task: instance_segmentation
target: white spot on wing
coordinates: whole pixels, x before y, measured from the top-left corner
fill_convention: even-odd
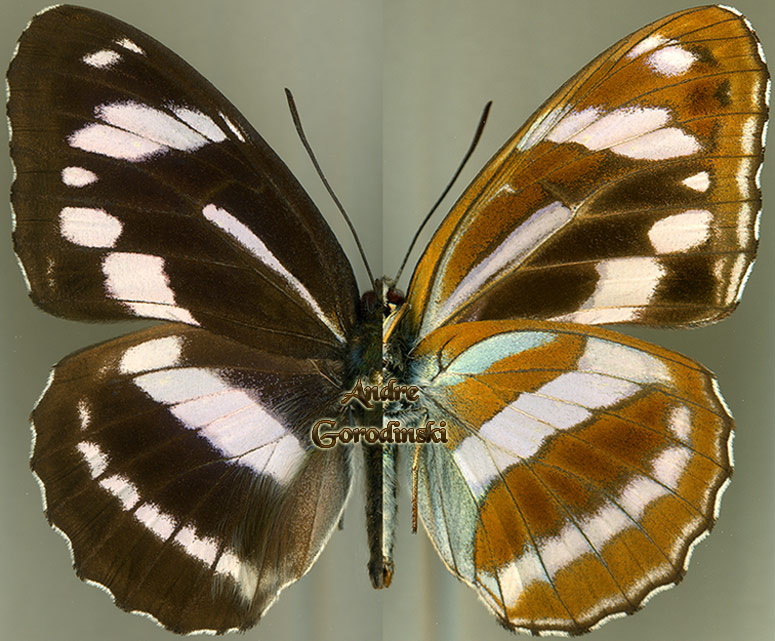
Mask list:
[[[89,427],[91,420],[91,413],[89,407],[87,403],[84,399],[80,399],[77,404],[77,409],[79,417],[80,427],[81,430],[85,430]]]
[[[177,526],[177,522],[173,516],[163,512],[155,505],[151,503],[144,503],[134,511],[134,517],[148,529],[161,539],[165,541],[171,537]]]
[[[97,123],[89,123],[69,136],[67,140],[72,147],[100,155],[134,162],[147,159],[166,150],[164,146],[119,128]]]
[[[738,169],[736,173],[736,182],[740,193],[741,199],[747,199],[751,197],[750,180],[753,173],[753,167],[754,159],[748,157],[744,157],[739,159]]]
[[[710,237],[712,217],[711,211],[703,210],[690,210],[663,218],[654,223],[648,233],[649,239],[656,252],[661,254],[683,252],[696,248],[707,242]]]
[[[91,477],[95,478],[101,475],[107,467],[108,463],[108,457],[103,453],[101,449],[96,443],[89,441],[80,441],[76,447],[83,457],[89,468]]]
[[[176,116],[192,128],[213,142],[220,142],[226,139],[226,135],[209,116],[195,109],[183,107],[171,107]]]
[[[741,148],[743,155],[753,155],[756,151],[756,133],[758,117],[756,116],[749,116],[744,122],[740,136]]]
[[[133,101],[106,103],[95,108],[95,117],[104,123],[89,123],[69,136],[67,141],[71,146],[93,153],[131,161],[141,161],[170,150],[191,151],[210,143],[223,140],[225,136],[208,117],[194,110],[181,107],[171,107],[178,117],[159,109]]]
[[[98,484],[121,502],[123,509],[128,510],[133,509],[140,499],[139,493],[136,487],[125,477],[121,475],[112,475],[101,480]]]
[[[611,147],[612,152],[634,159],[661,160],[691,155],[701,150],[700,145],[694,137],[675,127],[660,129],[641,135],[634,139]]]
[[[230,389],[227,383],[220,378],[215,372],[205,368],[188,367],[183,369],[169,370],[160,370],[134,377],[134,383],[144,391],[157,402],[170,405],[221,393]],[[187,427],[198,427],[197,423],[185,422]]]
[[[219,115],[224,121],[228,127],[237,138],[242,142],[247,142],[244,136],[240,130],[224,113],[219,111]]]
[[[120,39],[115,40],[116,44],[126,49],[142,55],[146,55],[145,54],[144,50],[131,40],[125,37]]]
[[[188,151],[196,149],[208,143],[207,139],[184,122],[163,111],[150,106],[132,101],[105,104],[98,106],[95,110],[96,117],[108,124],[136,135],[142,138],[167,147],[179,150]]]
[[[729,306],[738,301],[741,296],[749,275],[750,275],[753,264],[744,254],[740,254],[735,257],[728,275],[728,282],[729,284],[724,301],[724,307]]]
[[[81,207],[66,207],[61,210],[59,217],[60,223],[60,229],[62,236],[72,243],[86,247],[103,248],[114,247],[122,231],[122,224],[118,219],[101,209],[97,209]]]
[[[583,372],[593,372],[625,379],[644,385],[659,384],[669,388],[675,386],[669,370],[662,361],[648,353],[613,341],[589,337],[583,354],[577,363],[576,369]]]
[[[182,349],[182,339],[178,336],[170,336],[151,340],[129,348],[122,356],[119,367],[120,374],[131,375],[142,372],[173,367],[178,364]]]
[[[568,142],[576,142],[592,150],[606,149],[615,145],[621,144],[648,133],[664,127],[671,118],[668,109],[651,107],[646,108],[624,107],[615,110],[599,118],[588,126],[567,139]]]
[[[164,269],[164,260],[157,256],[120,252],[113,252],[104,257],[102,264],[102,270],[106,278],[105,287],[108,296],[122,303],[137,315],[178,321],[194,325],[198,324],[188,311],[176,306],[174,293],[169,286],[169,281]]]
[[[691,457],[690,450],[684,447],[678,446],[662,450],[652,463],[653,477],[662,484],[674,490],[678,488],[678,483],[681,477],[686,470]]]
[[[596,409],[612,406],[624,400],[637,393],[642,388],[639,384],[629,381],[600,374],[575,371],[566,372],[539,388],[538,393],[562,401],[575,404],[590,409]]]
[[[606,260],[599,263],[597,267],[599,278],[594,292],[580,307],[579,311],[560,316],[553,319],[588,324],[625,322],[636,318],[638,308],[647,305],[656,292],[657,287],[664,275],[664,268],[656,259],[648,257],[631,257]]]
[[[98,177],[94,172],[81,167],[70,166],[64,168],[61,173],[61,180],[65,185],[73,187],[82,187],[97,181]]]
[[[506,410],[515,410],[516,414],[512,413],[509,422],[504,412],[499,413],[494,419],[485,424],[483,428],[491,423],[496,426],[499,416],[505,430],[506,422],[510,423],[512,430],[516,423],[521,424],[524,419],[531,421],[536,420],[553,428],[547,435],[559,429],[568,429],[576,426],[588,419],[592,415],[589,411],[579,405],[567,403],[544,395],[546,390],[544,385],[532,393],[522,393]],[[538,451],[542,441],[537,443],[537,447],[524,455],[528,456]],[[487,435],[493,433],[493,429],[489,428],[483,433]],[[502,440],[499,443],[505,447],[507,442]],[[503,439],[503,436],[496,436],[496,439]]]
[[[710,178],[708,172],[703,171],[688,177],[682,181],[682,184],[689,188],[699,192],[706,192],[710,185]]]
[[[647,477],[641,476],[636,477],[627,484],[621,494],[619,503],[625,510],[629,516],[636,520],[640,520],[649,504],[658,499],[668,495],[669,491],[664,487],[655,481]]]
[[[582,111],[565,126],[563,122],[549,135],[549,139],[558,142],[579,143],[593,151],[609,149],[614,153],[636,159],[658,160],[683,156],[697,152],[701,148],[695,138],[678,128],[665,126],[670,120],[670,111],[664,108],[648,107],[623,107],[599,117],[597,109]]]
[[[697,59],[693,53],[679,46],[673,45],[663,47],[650,54],[646,60],[646,64],[657,73],[664,76],[674,76],[686,73]]]
[[[97,68],[105,69],[110,67],[117,63],[121,58],[120,54],[112,50],[105,49],[87,55],[82,58],[82,61],[88,65]]]
[[[239,586],[242,597],[248,601],[253,599],[258,582],[258,574],[256,570],[252,565],[240,560],[234,553],[226,551],[222,554],[217,563],[215,569],[215,573],[229,575],[235,582]]]
[[[692,428],[691,411],[686,405],[678,405],[670,409],[668,416],[667,425],[675,437],[682,442],[689,444],[691,441],[691,432]]]
[[[627,53],[626,58],[632,60],[643,54],[653,50],[660,46],[669,42],[666,38],[658,34],[652,34],[639,42]]]
[[[213,370],[202,368],[182,368],[173,370],[160,370],[138,376],[134,379],[135,384],[157,402],[171,406],[170,411],[187,429],[194,430],[224,457],[251,468],[260,474],[271,476],[280,484],[287,485],[293,480],[306,455],[304,448],[293,434],[257,401],[242,390],[235,388]]]
[[[553,576],[561,569],[575,561],[583,555],[592,551],[588,542],[576,526],[568,523],[556,537],[551,537],[541,545],[540,554],[549,575]]]
[[[562,118],[547,136],[547,139],[554,142],[562,143],[575,136],[582,130],[590,125],[599,118],[602,113],[602,109],[595,107],[589,107],[581,111],[570,113]]]
[[[292,273],[288,271],[272,253],[259,237],[251,231],[248,227],[227,211],[213,204],[207,204],[202,211],[205,218],[230,236],[262,263],[277,274],[290,285],[299,297],[315,314],[340,342],[345,343],[345,338],[340,329],[322,310],[316,301],[307,289]]]
[[[179,530],[174,539],[175,542],[183,548],[186,553],[193,557],[198,559],[208,566],[212,565],[215,561],[218,550],[218,544],[214,539],[207,537],[199,537],[193,527],[189,526],[185,526]]]

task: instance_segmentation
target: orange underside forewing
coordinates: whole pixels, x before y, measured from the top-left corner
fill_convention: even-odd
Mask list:
[[[549,99],[485,166],[435,233],[415,272],[406,307],[406,323],[422,335],[448,321],[522,317],[567,320],[589,324],[626,323],[683,327],[718,320],[734,309],[755,253],[760,194],[756,176],[762,159],[768,77],[758,42],[742,17],[716,6],[678,12],[635,32],[596,58]],[[638,279],[637,287],[621,284]]]

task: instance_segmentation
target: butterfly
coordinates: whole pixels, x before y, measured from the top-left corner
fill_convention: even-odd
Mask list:
[[[94,11],[60,6],[37,16],[23,36],[9,74],[15,214],[14,243],[36,304],[57,315],[87,320],[142,317],[172,321],[72,355],[58,365],[33,415],[36,438],[32,464],[43,485],[49,520],[69,538],[79,576],[107,587],[121,607],[148,613],[173,631],[245,629],[257,621],[284,587],[306,573],[339,521],[351,485],[352,447],[318,450],[311,444],[309,426],[322,416],[380,426],[383,416],[342,412],[338,401],[358,380],[417,384],[423,396],[417,408],[385,406],[386,417],[439,417],[448,422],[449,444],[416,448],[416,492],[419,517],[447,568],[475,590],[504,626],[514,629],[583,632],[613,614],[632,611],[653,591],[680,578],[691,544],[710,528],[721,490],[729,479],[732,423],[710,372],[675,353],[596,327],[608,323],[685,326],[717,321],[735,307],[755,253],[768,78],[757,39],[741,17],[722,7],[688,10],[656,22],[613,46],[563,86],[483,169],[437,230],[415,270],[403,305],[388,290],[359,300],[352,269],[327,225],[285,166],[227,100],[171,52],[136,29]],[[394,448],[367,450],[373,475],[370,575],[377,586],[391,580]]]

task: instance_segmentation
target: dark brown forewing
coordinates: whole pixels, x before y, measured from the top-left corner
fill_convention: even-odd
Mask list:
[[[735,307],[756,252],[760,193],[757,176],[761,165],[769,81],[760,44],[744,17],[726,8],[706,7],[676,13],[643,28],[608,49],[564,85],[489,162],[448,215],[429,244],[415,272],[405,310],[412,330],[422,335],[449,321],[519,317],[567,320],[594,324],[623,322],[678,326],[716,321]]]
[[[712,374],[693,361],[653,345],[598,328],[540,321],[456,323],[433,332],[414,349],[414,382],[423,383],[423,404],[433,420],[447,422],[447,443],[421,447],[418,479],[419,513],[438,552],[450,571],[473,588],[506,628],[532,631],[583,633],[613,614],[633,612],[657,589],[679,581],[688,565],[691,548],[712,526],[723,490],[731,475],[732,422]]]
[[[46,311],[70,318],[93,320],[140,316],[194,323],[253,345],[295,355],[326,355],[339,348],[353,323],[357,291],[351,267],[321,215],[289,170],[239,112],[210,84],[179,57],[147,35],[115,18],[87,9],[61,5],[36,16],[22,36],[8,73],[11,151],[17,174],[11,195],[15,214],[14,244],[28,279],[32,299]]]
[[[36,438],[31,465],[41,481],[49,521],[69,539],[78,576],[108,588],[120,608],[149,614],[174,632],[243,630],[255,624],[283,587],[301,577],[311,566],[339,520],[350,486],[349,448],[315,449],[310,440],[310,426],[338,401],[339,365],[329,361],[272,356],[186,325],[166,324],[94,347],[64,359],[53,371],[50,384],[32,415]]]

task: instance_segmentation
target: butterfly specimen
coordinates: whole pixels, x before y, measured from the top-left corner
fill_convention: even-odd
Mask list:
[[[229,102],[181,59],[148,36],[109,15],[61,5],[37,16],[24,33],[8,73],[15,246],[35,304],[56,315],[85,320],[149,317],[167,322],[71,355],[58,364],[32,416],[36,436],[31,463],[43,486],[48,520],[69,538],[78,576],[106,587],[121,608],[148,613],[174,632],[242,630],[255,624],[281,591],[308,571],[339,521],[350,490],[355,446],[316,448],[310,428],[323,417],[349,428],[445,421],[448,441],[409,447],[418,516],[448,570],[473,588],[502,624],[511,629],[581,633],[614,614],[633,612],[654,590],[681,578],[692,544],[712,526],[722,489],[729,480],[732,423],[712,374],[686,357],[597,326],[616,323],[678,327],[711,323],[729,315],[739,300],[757,246],[761,167],[769,81],[760,45],[744,17],[725,7],[681,11],[643,28],[602,53],[552,96],[485,166],[436,231],[415,269],[404,301],[385,279],[360,297],[350,264],[322,217],[285,165]],[[365,446],[371,583],[382,588],[392,580],[397,445]],[[419,389],[417,401],[395,400],[372,409],[340,402],[358,383],[377,386],[391,382]]]

